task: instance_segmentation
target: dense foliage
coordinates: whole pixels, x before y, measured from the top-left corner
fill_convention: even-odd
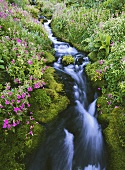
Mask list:
[[[30,1],[25,1],[11,0],[13,1],[0,0],[0,33],[1,37],[0,42],[0,127],[1,125],[0,132],[0,156],[0,169],[9,170],[21,170],[26,169],[25,165],[30,161],[30,156],[39,144],[42,139],[43,141],[45,134],[45,124],[48,123],[48,124],[57,117],[58,113],[67,107],[68,102],[69,103],[59,79],[55,73],[54,69],[49,66],[54,60],[53,51],[51,45],[52,45],[43,26],[39,20],[38,22],[38,17],[40,10],[39,8],[43,6],[43,3],[38,2],[38,6],[31,6]],[[48,12],[47,14],[50,13],[50,9]]]
[[[125,170],[124,158],[125,160],[125,113],[124,109],[125,105],[124,101],[125,97],[125,80],[124,82],[125,74],[125,12],[125,8],[124,1],[118,0],[119,1],[110,0],[98,1],[89,0],[83,1],[64,1],[57,6],[55,12],[53,16],[52,26],[53,30],[58,37],[66,41],[70,42],[79,49],[85,52],[87,52],[90,59],[90,63],[86,67],[86,72],[88,76],[96,90],[101,91],[101,96],[97,99],[98,118],[103,127],[103,131],[107,147],[109,157],[108,158],[109,161],[107,169],[112,170]]]

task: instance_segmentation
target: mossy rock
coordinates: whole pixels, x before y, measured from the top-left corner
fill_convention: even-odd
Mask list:
[[[62,60],[63,65],[66,66],[70,64],[74,64],[75,60],[74,57],[70,56],[72,55],[66,55],[68,56],[64,56]]]
[[[45,70],[44,76],[44,80],[46,83],[46,85],[44,89],[38,89],[34,91],[31,95],[31,98],[29,99],[31,104],[30,111],[32,111],[36,114],[34,114],[35,119],[39,122],[47,123],[50,121],[51,121],[56,118],[59,113],[60,112],[66,108],[69,103],[69,101],[67,97],[66,97],[64,92],[63,85],[64,84],[60,83],[59,78],[55,73],[55,72],[54,68],[50,67],[49,68]]]
[[[125,156],[125,118],[124,114],[125,110],[120,108],[115,108],[111,113],[111,114],[108,127],[104,130],[104,135],[106,143],[108,154],[108,160],[109,158],[107,170],[124,170],[125,168],[125,162],[124,164]]]
[[[108,128],[110,116],[107,102],[105,96],[102,96],[98,98],[97,101],[97,106],[98,114],[98,118],[97,118],[99,122],[102,126],[102,127],[104,130],[107,126]]]
[[[92,52],[88,54],[89,59],[93,62],[96,62],[98,60],[97,57],[97,52],[93,51]]]
[[[43,54],[47,61],[45,62],[48,64],[49,64],[55,61],[55,57],[50,53],[46,51],[44,51],[44,54]]]
[[[51,121],[56,118],[59,113],[60,112],[66,108],[69,103],[69,101],[66,96],[62,96],[58,94],[55,90],[49,89],[39,89],[32,93],[30,101],[31,105],[31,106],[30,110],[34,112],[34,117],[36,120],[37,121],[41,123],[47,123]]]

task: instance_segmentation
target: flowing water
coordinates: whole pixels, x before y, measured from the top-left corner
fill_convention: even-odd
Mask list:
[[[62,79],[65,85],[67,94],[71,100],[71,104],[61,115],[60,119],[51,130],[51,134],[49,134],[47,139],[45,143],[44,143],[36,154],[30,167],[29,170],[106,170],[105,152],[104,147],[103,138],[101,130],[101,126],[98,123],[96,117],[96,106],[97,94],[95,93],[87,79],[85,72],[85,66],[89,63],[89,59],[83,53],[79,52],[74,48],[67,43],[59,41],[54,37],[50,27],[49,26],[50,20],[44,24],[44,26],[48,33],[50,39],[53,43],[54,48],[55,52],[56,61],[53,66]],[[67,66],[62,66],[62,57],[66,55],[72,55],[75,59],[75,64],[71,64]]]

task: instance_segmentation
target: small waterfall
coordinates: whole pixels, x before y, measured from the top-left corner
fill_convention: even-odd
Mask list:
[[[67,43],[59,41],[54,36],[49,25],[51,21],[47,21],[44,25],[48,33],[48,36],[53,43],[54,47],[55,53],[57,60],[53,65],[53,66],[58,72],[63,79],[65,86],[70,89],[70,97],[74,99],[72,105],[67,108],[59,119],[56,126],[53,127],[53,129],[46,140],[43,148],[41,152],[41,160],[37,161],[37,165],[34,166],[35,162],[31,166],[29,170],[89,170],[106,170],[105,152],[103,138],[102,134],[101,127],[98,123],[96,117],[95,118],[96,112],[96,108],[97,94],[92,89],[86,77],[85,71],[85,67],[89,62],[88,57],[83,54],[79,52],[73,47],[72,47]],[[63,66],[62,61],[63,56],[67,55],[72,55],[75,60],[75,64],[71,64],[67,66]],[[67,77],[70,77],[73,81],[70,83]],[[40,165],[42,161],[42,166]]]
[[[56,154],[52,152],[54,152],[51,147],[50,149],[50,153],[47,154],[52,155],[51,162],[51,167],[52,165],[51,169],[54,170],[72,170],[72,163],[74,151],[74,147],[73,140],[74,136],[65,129],[64,130],[64,138],[61,137],[60,139],[56,138],[55,144],[53,146],[56,152]]]
[[[92,115],[93,117],[96,111],[96,103],[97,99],[95,99],[89,106],[88,113]]]

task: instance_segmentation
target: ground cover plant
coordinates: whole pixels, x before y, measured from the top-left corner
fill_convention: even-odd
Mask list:
[[[1,125],[0,132],[0,156],[1,154],[0,163],[0,169],[9,170],[21,170],[26,169],[26,164],[28,164],[29,156],[39,144],[40,141],[44,139],[45,133],[45,128],[44,124],[51,122],[57,116],[59,112],[66,108],[69,102],[66,96],[64,91],[63,86],[59,81],[59,79],[55,73],[54,69],[48,65],[54,61],[53,51],[51,45],[51,43],[40,21],[38,21],[38,17],[34,18],[36,16],[32,10],[28,11],[30,5],[29,1],[25,1],[25,5],[22,3],[17,3],[20,1],[12,1],[0,0],[0,36],[1,34],[0,43],[0,127]]]
[[[66,1],[65,1],[58,5],[58,7],[53,16],[52,26],[53,30],[58,37],[73,44],[77,48],[87,53],[90,59],[90,63],[86,67],[86,72],[88,76],[96,90],[101,91],[101,96],[97,99],[98,119],[101,123],[103,127],[103,131],[107,147],[109,157],[108,158],[108,165],[107,169],[111,170],[121,170],[125,169],[124,158],[125,160],[125,114],[124,110],[125,104],[124,105],[125,93],[125,85],[124,81],[125,75],[125,36],[125,6],[123,1],[116,1],[110,0],[100,1],[98,4],[97,1],[88,1],[81,2],[75,2],[80,5],[66,5]]]

